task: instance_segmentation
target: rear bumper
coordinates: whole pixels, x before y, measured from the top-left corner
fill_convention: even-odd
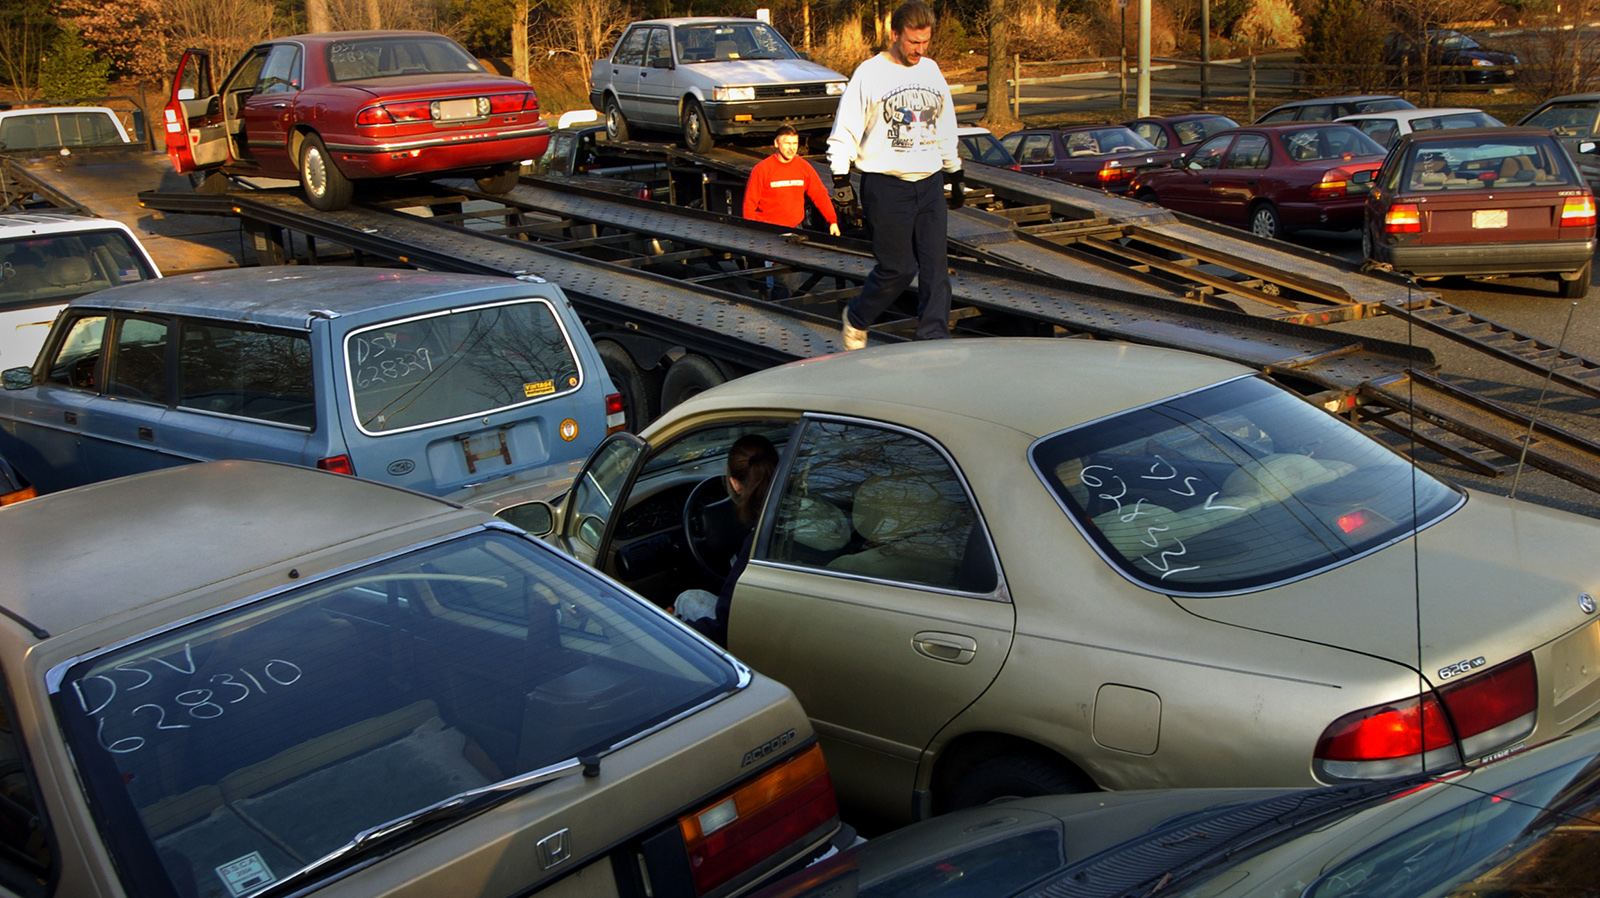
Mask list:
[[[327,148],[344,174],[353,179],[373,178],[479,168],[538,158],[544,154],[550,139],[550,127],[540,119],[537,124],[505,132],[464,131],[418,138],[399,138],[368,143],[328,143]]]
[[[1596,239],[1537,242],[1439,245],[1418,244],[1404,245],[1378,245],[1373,249],[1380,261],[1388,261],[1395,269],[1422,276],[1489,274],[1540,274],[1576,272],[1591,261],[1596,249]]]
[[[1347,230],[1359,227],[1363,218],[1367,195],[1361,194],[1347,199],[1310,203],[1283,203],[1280,208],[1284,225],[1291,228],[1313,228],[1331,230]]]

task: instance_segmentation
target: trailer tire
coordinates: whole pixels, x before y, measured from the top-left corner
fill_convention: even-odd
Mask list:
[[[340,171],[319,137],[314,134],[308,134],[302,146],[299,169],[300,181],[308,204],[320,211],[338,211],[347,208],[354,195],[354,183]]]
[[[685,355],[670,366],[663,380],[661,403],[661,412],[666,412],[682,402],[702,392],[725,382],[726,378],[712,361],[699,355]]]
[[[624,347],[612,340],[598,340],[595,345],[598,353],[613,384],[623,397],[626,429],[636,434],[656,417],[655,407],[660,389],[660,378],[641,369]]]

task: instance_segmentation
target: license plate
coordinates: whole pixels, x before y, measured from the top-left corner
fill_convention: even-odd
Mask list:
[[[1508,210],[1475,210],[1472,215],[1472,228],[1479,229],[1504,228],[1508,226]]]
[[[434,117],[440,121],[445,121],[478,117],[478,98],[467,98],[438,101]]]

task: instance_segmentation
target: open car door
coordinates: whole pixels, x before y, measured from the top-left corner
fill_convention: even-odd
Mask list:
[[[209,51],[189,48],[181,58],[173,84],[173,92],[164,112],[167,150],[177,172],[184,173],[216,168],[228,161],[228,145],[226,128],[219,96],[215,89]]]

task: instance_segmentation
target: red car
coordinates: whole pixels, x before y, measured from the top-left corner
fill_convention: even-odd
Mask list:
[[[1557,138],[1545,129],[1517,127],[1415,132],[1400,139],[1378,175],[1366,204],[1362,246],[1366,257],[1417,276],[1535,274],[1556,279],[1561,297],[1578,300],[1589,293],[1596,242],[1596,206],[1594,196]]]
[[[1017,160],[1021,170],[1085,187],[1098,188],[1116,194],[1126,194],[1137,171],[1146,167],[1167,165],[1180,154],[1176,151],[1161,151],[1123,125],[1093,124],[1016,131],[1003,138],[1000,143]]]
[[[326,33],[288,37],[255,45],[215,89],[208,52],[189,49],[180,61],[165,119],[167,149],[177,172],[201,175],[201,189],[226,185],[218,173],[299,179],[310,205],[322,210],[342,209],[351,202],[354,180],[450,172],[475,177],[483,191],[501,194],[516,185],[521,163],[543,155],[551,130],[538,113],[538,98],[526,82],[489,73],[467,50],[443,35],[410,31]]]
[[[1220,132],[1238,127],[1238,123],[1231,118],[1215,113],[1198,112],[1164,116],[1151,116],[1124,122],[1125,125],[1159,149],[1177,149],[1193,145]]]
[[[1245,227],[1260,236],[1276,238],[1296,228],[1344,230],[1358,228],[1372,175],[1383,162],[1384,149],[1351,125],[1324,123],[1296,123],[1251,127],[1222,133],[1200,144],[1170,168],[1141,172],[1131,192],[1138,198],[1226,224]]]

